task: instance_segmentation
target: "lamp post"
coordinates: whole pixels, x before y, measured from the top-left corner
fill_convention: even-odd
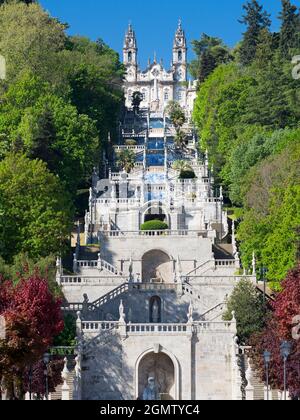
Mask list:
[[[50,359],[50,355],[49,353],[45,353],[43,357],[43,360],[45,367],[44,373],[45,377],[45,390],[46,400],[48,400],[49,396],[48,376],[48,366]]]
[[[281,344],[280,348],[281,350],[281,355],[283,359],[284,363],[284,399],[286,402],[287,398],[287,361],[290,354],[292,345],[291,343],[287,341],[283,341]]]
[[[266,379],[267,393],[267,399],[269,402],[269,366],[271,359],[271,354],[270,352],[266,350],[263,355],[264,359],[266,375]]]
[[[29,399],[32,400],[32,375],[33,377],[32,370],[32,366],[30,366],[29,373]]]

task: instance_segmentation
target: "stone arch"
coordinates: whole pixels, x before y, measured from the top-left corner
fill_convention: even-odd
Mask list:
[[[143,391],[146,388],[149,377],[154,377],[160,393],[162,400],[180,400],[180,367],[177,358],[170,352],[163,348],[158,343],[153,348],[149,349],[140,355],[135,366],[135,390],[136,398],[142,398]]]
[[[157,282],[166,283],[172,283],[172,261],[169,255],[163,251],[158,249],[154,249],[145,253],[142,258],[142,281],[145,283]]]
[[[141,211],[141,222],[144,223],[145,221],[146,215],[153,210],[153,215],[155,216],[157,210],[160,213],[157,213],[165,216],[165,221],[168,225],[170,230],[170,228],[171,218],[169,213],[163,203],[156,201],[151,201],[146,203],[143,207]]]

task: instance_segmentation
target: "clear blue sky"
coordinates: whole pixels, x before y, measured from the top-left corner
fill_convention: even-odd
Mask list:
[[[92,39],[101,38],[114,49],[121,53],[123,44],[124,32],[130,20],[137,34],[139,50],[139,59],[142,67],[144,67],[148,59],[156,50],[158,58],[163,58],[166,64],[170,64],[171,56],[172,42],[178,19],[182,19],[188,40],[198,39],[202,32],[222,38],[228,45],[232,46],[240,40],[243,27],[238,21],[242,14],[242,6],[245,0],[153,0],[149,1],[137,0],[40,0],[41,4],[54,16],[70,25],[69,33],[72,34],[88,36]],[[272,14],[274,31],[278,29],[279,25],[277,18],[280,8],[281,0],[261,0],[265,7]],[[293,3],[300,7],[300,0],[294,0]]]

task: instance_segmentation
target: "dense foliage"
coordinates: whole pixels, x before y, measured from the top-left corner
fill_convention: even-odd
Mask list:
[[[245,268],[251,265],[253,251],[255,251],[258,261],[257,267],[264,266],[268,268],[267,276],[273,287],[278,288],[288,271],[295,266],[300,218],[299,196],[300,192],[300,131],[299,127],[300,105],[300,83],[292,77],[293,65],[291,61],[293,55],[299,54],[299,35],[300,19],[298,9],[286,0],[282,0],[282,10],[280,17],[282,23],[280,33],[271,33],[269,29],[269,17],[257,1],[253,0],[244,4],[245,15],[241,21],[248,26],[241,43],[232,53],[234,60],[218,66],[199,86],[199,91],[194,110],[194,119],[199,131],[201,149],[209,151],[211,165],[214,165],[216,178],[223,186],[228,199],[228,204],[236,207],[236,218],[240,219],[238,238],[241,244],[241,257]]]
[[[49,172],[44,163],[38,160],[31,160],[21,154],[10,154],[0,162],[0,254],[6,261],[11,261],[13,257],[22,252],[27,252],[31,257],[38,258],[63,252],[71,229],[72,210],[70,204],[70,200],[56,176]]]
[[[260,375],[262,380],[265,381],[265,370],[263,358],[263,354],[266,350],[271,352],[270,375],[270,383],[273,389],[279,389],[283,390],[284,386],[283,381],[284,376],[283,367],[283,360],[281,356],[280,346],[283,341],[289,341],[291,344],[291,354],[288,359],[287,366],[287,382],[291,398],[300,398],[300,373],[299,369],[300,351],[299,329],[300,299],[300,266],[297,268],[289,273],[282,285],[282,292],[278,294],[274,303],[272,316],[265,329],[261,332],[252,336],[250,343],[253,346],[251,354],[252,361],[255,368]]]
[[[235,288],[227,303],[227,308],[223,319],[228,321],[232,320],[232,313],[234,312],[237,323],[237,333],[240,343],[244,345],[248,343],[250,337],[255,333],[260,332],[265,325],[266,307],[264,303],[262,294],[258,291],[253,283],[245,279],[240,282]]]
[[[159,220],[150,220],[152,221],[145,222],[145,223],[141,225],[141,230],[144,231],[160,231],[167,230],[169,225]]]
[[[61,313],[61,300],[54,297],[49,288],[47,279],[43,278],[37,272],[28,278],[21,278],[15,287],[12,282],[8,280],[0,279],[0,314],[5,317],[6,325],[6,340],[0,340],[0,377],[9,393],[9,399],[21,398],[23,393],[23,381],[24,375],[29,366],[33,366],[40,361],[44,354],[53,343],[54,337],[58,335],[63,329],[64,324]]]

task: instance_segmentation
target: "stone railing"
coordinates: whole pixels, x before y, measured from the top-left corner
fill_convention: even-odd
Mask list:
[[[149,292],[162,291],[172,291],[177,290],[178,286],[178,284],[174,283],[168,283],[170,284],[162,283],[131,283],[129,285],[132,290],[145,291],[143,292],[151,291]]]
[[[119,151],[128,150],[133,151],[137,153],[139,152],[143,152],[145,150],[145,146],[143,145],[118,145],[113,147],[115,151]]]
[[[171,237],[169,236],[176,237],[206,237],[207,233],[206,231],[181,230],[174,231],[167,230],[163,230],[159,231],[104,231],[100,232],[100,235],[112,238],[117,237],[125,237],[129,238],[142,237],[148,238],[159,237]]]
[[[188,324],[127,324],[126,330],[129,335],[139,335],[146,334],[144,335],[153,334],[186,334],[188,331]]]
[[[205,321],[201,322],[194,322],[193,325],[193,329],[194,333],[198,333],[200,334],[204,332],[216,331],[220,331],[225,332],[223,331],[234,332],[236,335],[236,322],[224,322],[226,321],[216,322]]]
[[[233,260],[216,260],[215,262],[215,266],[218,267],[222,267],[235,268],[236,266],[236,260],[232,259]]]
[[[102,276],[95,277],[83,276],[84,277],[78,276],[61,276],[60,280],[60,284],[73,286],[74,285],[99,285],[97,284],[106,285],[117,285],[121,283],[123,283],[127,281],[127,277],[123,276],[116,276],[112,277],[110,276],[106,277]]]
[[[110,301],[114,300],[116,298],[122,294],[126,293],[129,289],[129,285],[128,283],[124,283],[113,290],[92,303],[92,307],[93,309],[98,308]]]
[[[134,335],[185,335],[193,333],[195,334],[199,334],[207,332],[229,332],[236,333],[236,322],[197,322],[182,324],[163,324],[165,323],[157,324],[144,323],[136,324],[124,324],[117,321],[81,321],[82,333],[96,333],[115,330],[117,331],[123,328],[127,336]]]
[[[117,205],[136,206],[141,204],[141,200],[140,199],[132,198],[128,199],[124,198],[118,198],[114,199],[110,198],[105,198],[101,199],[97,199],[96,201],[96,204],[107,205],[113,205],[111,204]]]
[[[106,261],[102,259],[98,259],[100,260],[77,260],[76,264],[78,269],[83,268],[94,268],[100,270],[105,270],[108,272],[117,276],[123,277],[123,273],[120,271],[115,267]]]
[[[222,315],[226,307],[226,303],[225,302],[221,302],[223,303],[220,303],[211,308],[202,314],[201,315],[201,319],[202,317],[203,321],[210,321],[210,322],[214,321],[214,319]]]
[[[97,268],[97,261],[93,260],[78,260],[77,263],[77,267],[80,268]]]
[[[82,321],[81,326],[84,333],[92,332],[96,332],[112,330],[116,329],[116,331],[119,327],[119,322],[115,322],[101,321],[96,322]]]

